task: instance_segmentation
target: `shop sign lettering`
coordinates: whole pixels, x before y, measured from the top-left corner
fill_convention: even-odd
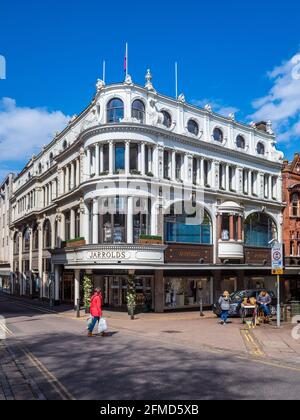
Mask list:
[[[89,255],[89,259],[94,261],[97,260],[123,260],[128,258],[128,256],[126,252],[124,251],[92,251]]]

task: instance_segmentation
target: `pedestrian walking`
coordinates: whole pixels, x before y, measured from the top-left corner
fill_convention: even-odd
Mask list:
[[[102,316],[102,293],[100,288],[96,288],[93,295],[91,299],[90,308],[90,313],[92,317],[92,321],[90,323],[88,327],[88,336],[91,337],[93,336],[93,331],[98,321],[99,323]]]
[[[222,325],[226,325],[228,323],[228,319],[230,307],[230,295],[228,291],[225,291],[219,300],[219,304],[221,308],[221,323]]]

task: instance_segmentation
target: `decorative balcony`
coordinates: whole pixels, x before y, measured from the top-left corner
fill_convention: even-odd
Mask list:
[[[243,242],[231,241],[219,241],[218,246],[218,255],[220,259],[241,260],[245,259],[244,258],[244,246]]]

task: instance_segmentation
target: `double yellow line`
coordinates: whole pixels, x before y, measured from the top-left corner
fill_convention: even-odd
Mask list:
[[[33,366],[37,368],[54,390],[60,397],[63,400],[75,400],[75,398],[57,378],[49,371],[43,363],[26,348],[20,346],[20,349],[28,359]],[[12,331],[0,320],[0,327],[8,336],[13,337],[14,335]]]
[[[265,356],[264,352],[260,349],[258,344],[257,344],[250,331],[250,330],[245,329],[243,330],[242,331],[242,335],[244,339],[248,345],[249,348],[251,353],[252,354],[256,356],[261,357]]]

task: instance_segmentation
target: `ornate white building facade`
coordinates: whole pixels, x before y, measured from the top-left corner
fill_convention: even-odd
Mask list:
[[[101,81],[97,81],[97,92],[91,104],[78,116],[73,117],[68,126],[35,156],[15,179],[11,201],[12,280],[11,293],[47,299],[52,295],[56,302],[77,303],[82,296],[81,289],[84,275],[91,276],[95,286],[102,286],[105,305],[122,309],[126,307],[126,291],[128,275],[135,275],[138,305],[145,310],[161,312],[177,308],[192,308],[198,305],[200,294],[206,306],[210,306],[218,293],[225,288],[232,292],[238,288],[263,286],[271,288],[269,242],[276,237],[281,242],[282,208],[282,185],[281,172],[283,155],[276,150],[275,138],[270,122],[247,125],[236,122],[234,115],[226,117],[215,114],[209,106],[200,109],[186,103],[183,94],[176,100],[159,94],[154,90],[151,74],[148,70],[145,87],[133,84],[130,77],[122,84],[106,85]]]

